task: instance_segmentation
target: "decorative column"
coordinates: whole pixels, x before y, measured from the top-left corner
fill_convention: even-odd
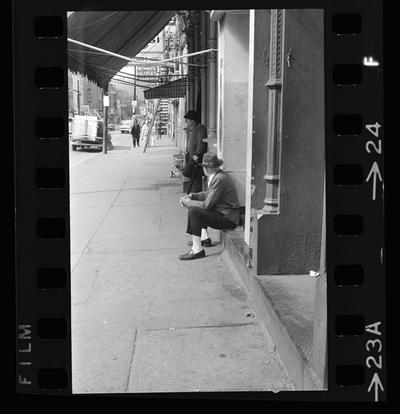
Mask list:
[[[194,52],[200,51],[200,15],[198,11],[195,11],[193,16],[194,18]],[[200,108],[197,108],[198,97],[200,92],[200,70],[199,66],[195,66],[194,69],[195,78],[194,79],[194,108],[196,111]],[[196,65],[200,65],[200,60],[199,55],[195,55],[193,61]]]
[[[207,124],[207,55],[203,53],[200,57],[200,63],[203,65],[200,70],[201,82],[201,123],[206,126]],[[201,50],[205,50],[207,42],[207,13],[203,11],[201,13],[201,30],[200,34],[201,38]]]
[[[188,91],[187,110],[195,110],[195,87],[194,83],[195,75],[194,66],[188,65]],[[194,33],[193,16],[192,12],[189,12],[186,29],[187,53],[194,53]],[[194,57],[188,57],[187,63],[194,63]]]
[[[184,131],[185,123],[184,116],[189,109],[191,109],[191,94],[190,67],[186,64],[189,62],[189,58],[187,57],[182,59],[185,64],[180,66],[180,74],[185,75],[187,80],[186,87],[186,97],[181,100],[182,105],[180,105],[179,121],[181,138],[181,151],[184,151],[186,146],[186,132]],[[181,56],[189,53],[187,42],[187,33],[184,37],[184,41],[181,42]]]
[[[269,79],[266,85],[268,92],[268,118],[267,141],[267,170],[264,178],[266,181],[266,196],[264,200],[265,205],[263,209],[265,213],[271,214],[279,212],[279,195],[280,173],[280,156],[281,134],[281,104],[282,82],[282,40],[284,11],[281,9],[273,9],[271,13],[270,61],[270,68]]]
[[[207,72],[208,78],[208,145],[208,151],[217,153],[217,147],[213,145],[217,143],[217,105],[217,67],[216,63],[217,57],[217,52],[208,53],[208,68]],[[217,49],[217,41],[216,37],[217,31],[217,23],[213,21],[209,21],[209,31],[208,48]]]
[[[186,135],[183,130],[185,126],[184,120],[184,116],[187,110],[189,99],[189,92],[190,94],[189,86],[189,82],[187,81],[186,86],[186,97],[180,99],[179,119],[178,123],[179,127],[180,141],[180,151],[184,151],[186,144]],[[188,81],[189,76],[188,75],[188,65],[180,65],[180,74],[185,76]],[[181,44],[180,56],[184,55],[187,49],[184,45],[183,41]],[[186,63],[188,62],[188,58],[185,58],[181,61]]]

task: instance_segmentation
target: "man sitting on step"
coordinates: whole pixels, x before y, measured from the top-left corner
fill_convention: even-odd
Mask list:
[[[220,167],[224,162],[217,158],[217,154],[207,153],[203,157],[203,161],[201,165],[208,181],[208,187],[207,191],[188,194],[180,199],[180,204],[188,209],[188,219],[186,232],[192,236],[192,249],[187,253],[179,256],[179,260],[192,260],[205,257],[205,251],[202,247],[202,229],[204,237],[204,232],[207,227],[218,229],[234,229],[239,223],[239,205],[237,192],[234,184],[231,179]]]

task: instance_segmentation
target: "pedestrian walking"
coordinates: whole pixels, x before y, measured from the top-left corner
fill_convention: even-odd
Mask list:
[[[133,142],[133,147],[132,149],[136,147],[136,144],[139,148],[140,147],[139,143],[140,135],[141,128],[136,118],[133,123],[131,131]]]
[[[149,133],[150,128],[149,124],[149,120],[148,122],[147,118],[142,127],[141,134],[141,138],[142,144],[145,144],[147,137],[147,136]]]
[[[191,192],[198,192],[202,191],[202,180],[204,175],[201,166],[199,165],[202,161],[203,154],[207,151],[207,144],[204,140],[207,136],[207,131],[205,126],[200,123],[196,112],[191,110],[184,116],[186,125],[187,137],[187,143],[185,159],[185,166],[182,172],[182,175],[190,179],[189,185],[187,189],[187,195]]]
[[[151,144],[150,146],[154,147],[156,142],[157,136],[156,126],[154,124],[151,131]]]

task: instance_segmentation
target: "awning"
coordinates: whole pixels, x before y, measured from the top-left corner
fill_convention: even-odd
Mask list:
[[[174,15],[176,11],[157,10],[151,11],[125,11],[103,12],[74,12],[68,18],[68,37],[78,41],[102,48],[126,56],[133,57],[137,54],[158,34]],[[97,83],[99,87],[104,88],[114,75],[108,70],[120,71],[128,62],[120,58],[96,52],[79,45],[68,43],[68,65],[70,70],[84,74],[92,81]]]
[[[178,98],[185,97],[188,85],[188,81],[186,77],[183,77],[156,87],[151,88],[144,91],[144,95],[145,99],[161,99]]]

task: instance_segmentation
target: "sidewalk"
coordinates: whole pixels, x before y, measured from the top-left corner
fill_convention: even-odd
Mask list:
[[[73,393],[151,392],[291,390],[291,386],[271,340],[259,323],[257,315],[248,317],[246,313],[254,314],[245,291],[226,267],[220,256],[221,244],[206,250],[207,258],[187,262],[178,260],[178,255],[187,251],[190,238],[186,233],[186,209],[180,207],[178,201],[182,193],[181,179],[168,177],[172,166],[172,154],[178,152],[172,142],[164,137],[143,154],[142,148],[131,151],[129,147],[131,140],[127,136],[125,145],[118,145],[106,155],[97,154],[72,168],[70,175],[71,194],[72,350]]]

